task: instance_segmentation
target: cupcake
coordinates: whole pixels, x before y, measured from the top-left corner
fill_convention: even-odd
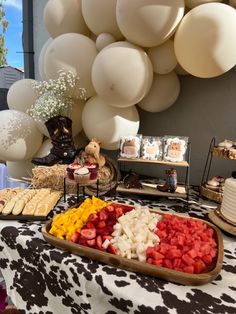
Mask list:
[[[89,182],[90,178],[90,172],[88,168],[84,167],[81,167],[77,169],[74,172],[74,179],[77,183],[82,184],[87,184]]]
[[[82,166],[78,163],[73,163],[69,165],[66,170],[67,172],[67,176],[70,180],[74,180],[74,171]]]
[[[90,174],[90,180],[94,180],[97,179],[98,169],[97,170],[97,165],[95,164],[86,164],[85,167],[89,170]]]

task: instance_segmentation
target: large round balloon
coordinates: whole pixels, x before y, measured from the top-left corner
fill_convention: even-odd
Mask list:
[[[185,3],[188,8],[193,8],[199,5],[212,2],[222,2],[222,0],[185,0]]]
[[[52,147],[52,143],[50,139],[46,139],[42,144],[39,149],[34,156],[34,157],[41,158],[47,156],[49,154]]]
[[[94,41],[87,37],[83,35],[74,33],[68,33],[56,37],[53,41],[48,47],[45,54],[44,61],[44,71],[46,75],[47,79],[54,78],[58,78],[58,71],[63,69],[72,71],[77,77],[79,79],[77,83],[77,89],[81,87],[86,88],[86,94],[87,98],[95,94],[91,79],[91,71],[92,65],[97,54],[98,53]]]
[[[34,121],[31,117],[24,113],[19,111],[13,110],[4,110],[6,111],[1,111],[0,118],[1,131],[0,136],[0,159],[7,161],[17,161],[30,159],[34,155],[41,145],[43,136],[36,127]]]
[[[162,44],[162,45],[155,47],[149,48],[147,53],[152,63],[153,69],[155,73],[161,74],[165,74],[171,72],[176,67],[177,63],[177,61],[174,50],[174,44],[172,40],[167,40],[167,41]]]
[[[118,149],[119,145],[120,137],[127,134],[132,135],[136,135],[138,131],[139,127],[139,117],[138,112],[135,106],[127,108],[117,108],[110,106],[100,98],[97,95],[88,101],[85,106],[82,116],[82,124],[86,135],[90,140],[94,137],[102,141],[101,147],[105,149],[112,150]]]
[[[82,120],[81,122],[82,112],[83,111],[85,104],[85,102],[80,100],[74,100],[73,104],[72,105],[72,110],[70,115],[68,111],[68,116],[71,118],[72,122],[72,135],[75,136],[82,130]],[[40,132],[46,136],[49,137],[49,134],[47,129],[44,123],[39,121],[35,121],[35,123]]]
[[[228,5],[217,3],[208,3],[196,7],[188,12],[183,19],[176,33],[174,43],[175,51],[177,59],[180,64],[186,71],[195,76],[205,78],[216,77],[230,70],[236,63],[236,11]]]
[[[123,38],[123,36],[120,31],[116,19],[116,4],[117,0],[101,0],[97,1],[91,0],[82,0],[82,11],[84,19],[86,23],[89,28],[94,34],[98,35],[102,33],[109,33],[114,36],[117,40]]]
[[[44,8],[44,23],[47,30],[51,37],[54,38],[62,34],[67,33],[80,33],[85,35],[89,35],[89,30],[83,18],[81,7],[81,0],[49,0],[46,4]]]
[[[46,76],[44,70],[44,57],[47,49],[50,44],[53,40],[52,38],[49,38],[45,43],[42,48],[40,52],[39,58],[38,61],[38,67],[40,76],[42,80],[46,80]]]
[[[8,91],[7,97],[7,101],[9,109],[12,109],[20,111],[25,112],[34,104],[37,98],[37,96],[34,91],[32,85],[34,81],[33,79],[21,79],[12,84]]]
[[[126,107],[134,105],[142,99],[146,94],[151,86],[153,75],[153,69],[150,60],[145,52],[138,47],[127,42],[118,42],[105,47],[97,56],[92,67],[92,81],[97,94],[105,101],[109,104],[116,107]]]
[[[144,47],[153,47],[161,44],[173,34],[184,14],[184,9],[185,5],[184,0],[128,0],[117,0],[117,5],[116,9],[117,21],[120,29],[123,34],[129,41]]]
[[[143,110],[151,112],[160,112],[165,110],[175,103],[179,95],[180,89],[180,83],[178,77],[174,71],[163,75],[155,74],[154,77],[152,86],[149,92],[139,104],[138,104]]]
[[[6,162],[7,168],[8,173],[10,177],[17,179],[21,179],[22,177],[31,178],[32,178],[32,170],[34,167],[30,160],[24,160],[20,161],[15,161],[17,162],[8,161]]]

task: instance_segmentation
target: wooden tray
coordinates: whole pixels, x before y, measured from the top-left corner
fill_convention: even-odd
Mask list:
[[[125,269],[129,271],[140,273],[160,278],[165,280],[182,284],[187,285],[202,285],[210,282],[215,279],[221,270],[222,266],[224,249],[223,251],[223,238],[221,233],[217,227],[206,221],[203,222],[210,226],[214,230],[216,239],[218,243],[218,254],[214,261],[213,265],[204,273],[198,274],[194,274],[186,273],[162,267],[158,267],[147,263],[140,262],[136,260],[132,260],[115,255],[105,252],[100,251],[96,249],[90,248],[74,243],[70,241],[60,239],[53,236],[49,233],[51,226],[52,220],[42,227],[42,233],[46,241],[58,248],[65,251],[81,256],[85,257],[117,267]],[[162,215],[167,213],[162,212],[158,210],[154,209],[153,211]],[[182,216],[177,214],[173,214],[177,216]]]
[[[223,193],[211,190],[202,185],[201,187],[200,185],[200,192],[202,196],[210,200],[214,201],[218,203],[221,203],[223,198]]]
[[[209,213],[209,219],[221,229],[232,235],[236,236],[236,226],[228,221],[225,217],[222,216],[220,209],[217,209]]]

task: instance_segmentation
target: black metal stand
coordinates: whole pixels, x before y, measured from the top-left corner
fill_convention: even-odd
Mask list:
[[[63,186],[64,194],[64,202],[66,202],[66,200],[67,188],[66,190],[67,185],[76,185],[76,195],[77,203],[79,203],[81,199],[80,194],[80,188],[82,188],[82,199],[84,199],[86,194],[85,191],[85,186],[90,185],[91,183],[91,182],[87,184],[80,184],[76,182],[65,177],[64,180],[64,188]],[[99,181],[97,178],[96,183],[96,196],[98,199],[99,195]],[[95,181],[94,179],[93,183]]]
[[[202,185],[208,181],[212,162],[212,151],[215,145],[215,138],[213,137],[210,143],[210,144],[207,157],[204,169],[203,174],[201,181],[201,185]]]

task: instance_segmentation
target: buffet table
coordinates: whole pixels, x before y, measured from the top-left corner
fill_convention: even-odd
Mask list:
[[[56,249],[45,241],[41,233],[41,227],[44,222],[9,221],[1,219],[0,224],[1,237],[0,248],[0,267],[5,280],[8,293],[17,308],[23,310],[28,314],[38,313],[42,314],[71,313],[107,314],[126,313],[154,313],[170,314],[183,313],[201,314],[216,313],[236,313],[236,237],[224,234],[224,258],[223,267],[217,278],[211,283],[200,286],[186,286],[165,281],[160,279],[126,271],[71,254]],[[162,210],[181,213],[186,211],[184,200],[170,200],[162,199],[158,200],[132,199],[117,197],[116,201],[131,204],[138,202],[149,207],[160,207]],[[207,218],[207,213],[217,206],[213,203],[204,203],[198,196],[196,192],[191,191],[188,213],[191,217]],[[73,205],[76,201],[76,196],[68,196],[65,204],[62,199],[58,204],[54,212],[59,212]]]

